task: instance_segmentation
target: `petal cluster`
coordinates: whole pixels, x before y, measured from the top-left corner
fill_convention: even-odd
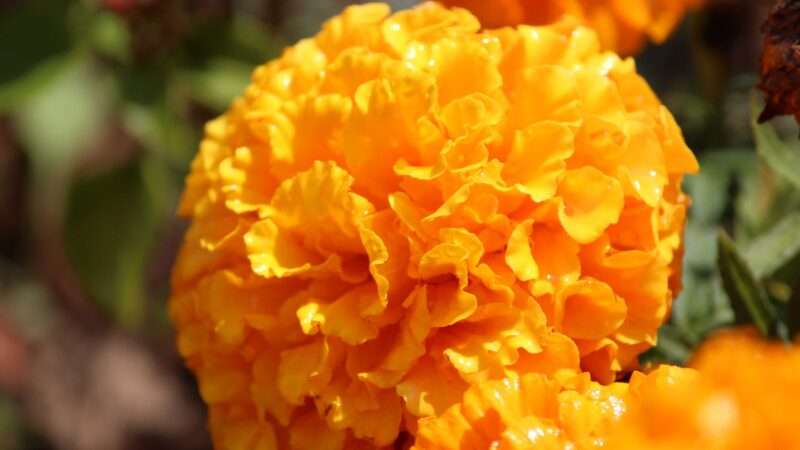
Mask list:
[[[561,379],[551,378],[538,374],[512,375],[508,378],[484,382],[471,387],[465,394],[462,403],[453,406],[440,416],[421,419],[415,445],[411,450],[455,450],[478,449],[507,450],[554,450],[575,449],[588,450],[605,448],[607,436],[625,414],[628,385],[621,382],[606,386],[590,381],[586,374]]]
[[[692,365],[696,370],[664,367],[645,377],[635,373],[630,383],[630,392],[637,400],[629,402],[629,411],[611,439],[611,448],[623,450],[690,449],[748,450],[755,449],[800,449],[797,429],[800,423],[796,402],[800,395],[800,348],[761,341],[754,333],[735,331],[727,332],[704,345]]]
[[[570,15],[580,20],[583,24],[596,30],[604,48],[611,49],[621,54],[629,55],[639,52],[647,40],[659,43],[665,41],[689,10],[698,8],[704,0],[497,0],[493,1],[477,0],[439,0],[443,5],[463,7],[470,10],[478,17],[483,25],[490,28],[523,24],[536,25],[544,25],[556,22],[564,15]]]
[[[638,354],[653,345],[679,285],[683,226],[688,199],[680,190],[682,176],[698,168],[673,118],[636,71],[633,62],[602,51],[595,33],[566,20],[549,26],[484,31],[469,11],[428,4],[392,15],[382,3],[352,7],[327,22],[320,33],[287,49],[281,57],[256,69],[249,87],[224,115],[209,124],[187,181],[179,212],[192,220],[174,270],[170,314],[177,327],[179,350],[197,376],[202,397],[209,404],[211,428],[217,449],[355,450],[391,446],[403,432],[414,434],[418,418],[441,414],[461,400],[468,386],[505,378],[509,372],[541,374],[588,371],[595,380],[611,383],[620,371],[634,368]]]

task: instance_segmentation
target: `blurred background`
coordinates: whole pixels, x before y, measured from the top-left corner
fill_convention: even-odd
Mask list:
[[[246,84],[253,66],[278,55],[283,47],[318,30],[322,21],[352,1],[333,0],[0,0],[0,449],[120,450],[125,449],[210,449],[204,414],[193,380],[178,360],[165,310],[170,267],[187,224],[175,216],[176,203],[205,121],[221,113]],[[636,60],[640,70],[675,114],[704,171],[685,183],[695,202],[687,229],[684,291],[655,349],[644,356],[645,362],[683,362],[710,331],[741,320],[740,306],[753,300],[725,288],[732,275],[743,277],[758,298],[766,298],[781,327],[792,327],[789,302],[797,286],[800,244],[800,158],[796,125],[783,119],[757,126],[751,118],[760,112],[760,95],[754,94],[761,41],[759,28],[772,2],[755,0],[710,0],[707,8],[689,17],[664,46],[647,48]],[[737,244],[718,253],[718,230],[724,227]],[[391,2],[397,9],[415,3],[408,0]]]

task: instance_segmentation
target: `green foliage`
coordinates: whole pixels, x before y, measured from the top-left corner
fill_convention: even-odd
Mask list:
[[[67,2],[60,0],[32,0],[23,2],[21,7],[12,14],[0,14],[0,89],[0,112],[7,111],[49,81],[59,58],[71,50],[71,43],[67,21],[63,20],[68,10]]]
[[[757,111],[763,109],[758,101],[753,101],[753,112],[751,122],[756,143],[756,147],[759,154],[774,172],[793,184],[794,188],[800,189],[800,145],[800,140],[793,138],[791,143],[781,139],[776,131],[769,123],[761,124],[756,123]]]
[[[51,77],[50,82],[43,86],[17,107],[15,118],[20,139],[25,143],[35,167],[44,171],[49,175],[54,171],[69,170],[69,167],[102,128],[110,112],[110,100],[114,89],[109,78],[97,73],[87,60],[77,55],[68,55]]]
[[[158,207],[164,194],[170,193],[168,189],[148,189],[147,168],[144,162],[137,162],[94,177],[79,180],[71,191],[66,215],[65,228],[67,250],[84,286],[95,300],[114,316],[115,320],[127,327],[140,327],[145,317],[145,307],[149,302],[142,282],[149,254],[155,245],[159,215]]]
[[[725,289],[731,300],[737,323],[742,324],[753,323],[765,337],[773,334],[777,316],[764,286],[759,283],[749,265],[741,255],[728,234],[724,231],[720,231],[718,242],[718,264]]]
[[[754,239],[746,248],[744,254],[744,259],[749,261],[755,276],[760,280],[767,279],[776,275],[789,268],[800,254],[800,211],[791,211],[773,227]],[[784,274],[783,278],[791,278],[797,275],[796,270],[789,274]]]
[[[276,54],[285,44],[271,33],[265,24],[246,10],[234,7],[230,14],[209,14],[200,8],[181,8],[177,2],[162,2],[127,14],[102,7],[103,3],[71,0],[30,0],[0,17],[0,114],[7,115],[31,166],[30,195],[35,233],[63,235],[67,258],[89,300],[117,324],[133,330],[146,328],[150,318],[163,317],[171,255],[178,243],[163,241],[176,226],[174,212],[187,168],[198,146],[204,122],[223,111],[246,86],[253,68]],[[168,328],[150,328],[153,332],[164,333]]]

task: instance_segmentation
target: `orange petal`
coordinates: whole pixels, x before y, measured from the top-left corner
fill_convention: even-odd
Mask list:
[[[452,405],[460,401],[467,386],[452,368],[442,367],[429,356],[421,359],[400,383],[396,387],[397,393],[402,396],[411,413],[418,417],[422,417],[441,414]]]
[[[508,114],[508,130],[520,130],[538,122],[549,120],[565,123],[577,122],[580,118],[580,105],[574,73],[562,67],[542,65],[525,69],[522,73],[522,79],[517,89],[507,94],[511,104]]]
[[[297,310],[298,319],[305,333],[310,335],[316,334],[319,329],[324,335],[340,337],[345,343],[352,345],[358,345],[377,336],[379,330],[377,326],[365,318],[364,310],[377,302],[377,291],[374,285],[366,284],[351,290],[330,304],[322,304],[315,301],[310,302]]]
[[[432,45],[432,61],[439,89],[439,105],[446,105],[452,101],[471,94],[480,93],[490,95],[494,94],[502,85],[502,79],[496,65],[492,63],[490,55],[486,48],[478,41],[472,41],[461,39],[442,39]],[[463,76],[468,72],[469,76]]]
[[[566,165],[565,160],[572,155],[574,148],[574,135],[568,126],[554,122],[547,121],[535,124],[516,132],[511,151],[508,156],[503,169],[503,178],[510,183],[517,184],[521,192],[528,194],[534,202],[542,202],[552,197],[555,193],[560,175],[564,172]]]
[[[541,279],[555,285],[568,284],[574,281],[580,276],[581,268],[580,261],[578,254],[580,247],[566,232],[559,228],[554,228],[547,225],[538,225],[533,228],[531,239],[533,243],[533,256],[537,263]]]
[[[557,294],[557,306],[560,310],[560,329],[569,336],[580,339],[598,339],[612,333],[620,327],[625,319],[627,311],[626,303],[615,295],[614,291],[606,284],[592,279],[582,279],[561,289]]]
[[[598,238],[608,226],[614,223],[618,220],[624,202],[622,188],[616,179],[609,177],[592,167],[583,168],[567,171],[559,184],[557,195],[562,199],[558,212],[559,219],[566,232],[579,243],[586,244]]]
[[[322,418],[314,411],[305,414],[293,420],[289,431],[291,448],[294,450],[343,450],[346,434],[344,431],[330,429]]]
[[[363,249],[357,227],[358,222],[364,217],[374,212],[375,208],[364,198],[352,192],[353,177],[333,162],[315,161],[310,169],[284,181],[276,192],[271,202],[268,215],[281,229],[292,230],[303,239],[304,246],[323,254],[327,252],[348,253],[362,253]]]

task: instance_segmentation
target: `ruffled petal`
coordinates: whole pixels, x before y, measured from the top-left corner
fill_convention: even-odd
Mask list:
[[[615,295],[614,291],[607,284],[591,279],[582,279],[566,286],[558,292],[556,301],[558,310],[557,315],[560,328],[566,334],[574,338],[583,339],[596,339],[611,334],[620,327],[626,318],[627,308],[625,301]]]
[[[557,194],[561,200],[558,210],[558,215],[560,222],[568,234],[578,242],[584,244],[593,241],[599,237],[607,227],[617,221],[622,210],[624,201],[622,189],[618,181],[603,174],[598,170],[592,167],[583,168],[567,171],[559,184]]]
[[[542,122],[530,126],[516,133],[511,150],[503,168],[503,177],[507,182],[517,185],[520,191],[530,196],[533,201],[541,202],[553,197],[556,191],[559,179],[566,167],[565,160],[573,154],[574,142],[573,134],[568,126],[554,122]]]

